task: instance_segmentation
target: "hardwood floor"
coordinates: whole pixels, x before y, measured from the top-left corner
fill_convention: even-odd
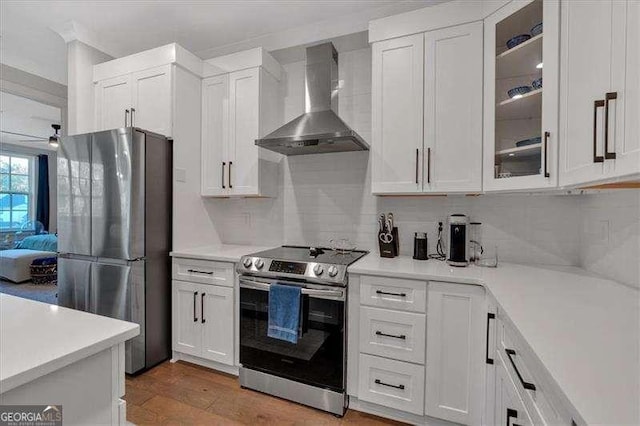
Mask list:
[[[400,423],[351,410],[341,419],[327,413],[294,403],[246,389],[241,389],[236,377],[184,362],[171,363],[166,362],[136,377],[127,377],[126,382],[127,420],[137,425],[228,425],[237,424],[288,425],[399,425]]]

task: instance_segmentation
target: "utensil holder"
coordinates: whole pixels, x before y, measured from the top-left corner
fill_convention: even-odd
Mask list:
[[[380,257],[391,258],[397,257],[399,254],[399,249],[398,228],[394,227],[391,233],[392,241],[388,242],[384,242],[384,236],[386,233],[379,231],[378,236],[378,240]]]

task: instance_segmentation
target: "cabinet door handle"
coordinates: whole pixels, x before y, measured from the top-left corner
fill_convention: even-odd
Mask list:
[[[131,108],[131,127],[135,127],[135,108]]]
[[[382,332],[378,330],[378,331],[375,332],[376,335],[381,336],[389,337],[404,340],[406,340],[406,335],[397,335],[387,334]]]
[[[509,408],[507,408],[507,412],[506,425],[509,426],[521,426],[515,423],[510,423],[511,418],[517,419],[518,414],[516,410]]]
[[[376,290],[376,294],[385,295],[390,295],[394,296],[405,297],[407,296],[406,293],[399,293],[387,292],[380,290]]]
[[[128,127],[129,110],[130,109],[125,109],[125,122],[124,127]]]
[[[192,269],[188,269],[187,272],[192,273],[204,274],[209,275],[213,275],[213,271],[204,271]]]
[[[427,183],[430,184],[430,174],[431,164],[430,166],[431,160],[431,148],[427,148]]]
[[[544,177],[546,178],[550,177],[550,174],[548,170],[548,141],[550,136],[550,132],[546,131],[544,133]]]
[[[193,321],[197,323],[198,319],[196,313],[196,301],[198,293],[199,292],[194,292],[193,295]]]
[[[525,389],[530,389],[528,390],[536,391],[536,387],[535,384],[528,382],[524,381],[524,380],[516,365],[514,359],[511,357],[516,355],[516,354],[515,350],[509,349],[505,349],[505,351],[509,360],[515,371],[522,385]]]
[[[232,184],[231,183],[231,175],[232,161],[229,161],[228,176],[229,188],[233,188]]]
[[[418,177],[419,169],[419,150],[420,149],[416,148],[415,159],[415,183],[418,184],[419,182],[419,175]]]
[[[225,169],[226,163],[224,162],[222,162],[222,169],[221,167],[222,175],[222,188],[225,189]]]
[[[609,101],[617,99],[617,92],[609,92],[605,94],[605,102],[604,106],[605,110],[605,122],[604,126],[605,131],[604,138],[604,155],[605,159],[615,159],[616,155],[615,151],[613,152],[609,152],[609,137],[608,139],[609,131]]]
[[[489,357],[489,344],[490,324],[490,320],[495,319],[495,314],[490,312],[488,313],[487,314],[487,319],[486,340],[486,364],[494,364],[494,360],[493,359]]]
[[[597,156],[597,112],[598,108],[605,106],[605,101],[601,100],[595,100],[594,103],[594,110],[593,133],[593,163],[599,163],[604,162],[604,156]]]
[[[400,385],[396,385],[390,384],[383,382],[379,379],[375,379],[375,384],[376,384],[389,387],[398,389],[403,390],[405,389],[405,386],[401,384]]]
[[[203,325],[206,321],[204,314],[204,301],[206,293],[201,293],[201,323],[203,323]]]

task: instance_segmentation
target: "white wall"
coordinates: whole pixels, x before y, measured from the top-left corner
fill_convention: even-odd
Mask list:
[[[580,197],[581,225],[579,254],[581,266],[588,270],[613,279],[631,286],[640,288],[640,190],[619,190],[612,192],[606,192],[587,195]]]
[[[112,57],[78,40],[73,40],[67,44],[68,72],[68,107],[67,134],[71,135],[76,134],[86,133],[94,130],[94,95],[93,72],[93,65],[111,60]]]
[[[224,243],[289,244],[313,244],[328,245],[331,238],[348,237],[360,247],[377,253],[376,218],[380,212],[394,212],[400,231],[401,254],[412,255],[413,231],[428,231],[430,251],[434,250],[437,222],[442,221],[451,213],[464,213],[483,223],[485,245],[497,245],[500,258],[506,261],[575,265],[579,263],[578,243],[580,223],[575,219],[579,213],[579,199],[573,196],[525,195],[493,195],[474,197],[373,197],[370,190],[370,169],[367,152],[348,153],[287,157],[281,163],[279,198],[269,200],[208,200],[213,210],[214,225]],[[339,54],[339,76],[342,81],[339,105],[339,115],[366,140],[371,141],[371,50],[367,48]],[[285,122],[304,112],[304,61],[284,65],[287,74],[285,98]]]

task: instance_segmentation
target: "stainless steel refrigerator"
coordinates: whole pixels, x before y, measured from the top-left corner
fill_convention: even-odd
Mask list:
[[[127,373],[131,374],[153,366],[169,357],[171,342],[170,312],[171,304],[169,251],[171,246],[172,190],[172,141],[163,136],[135,128],[129,127],[61,138],[58,152],[57,177],[58,234],[58,301],[59,305],[140,324],[140,335],[126,343],[125,361]]]

